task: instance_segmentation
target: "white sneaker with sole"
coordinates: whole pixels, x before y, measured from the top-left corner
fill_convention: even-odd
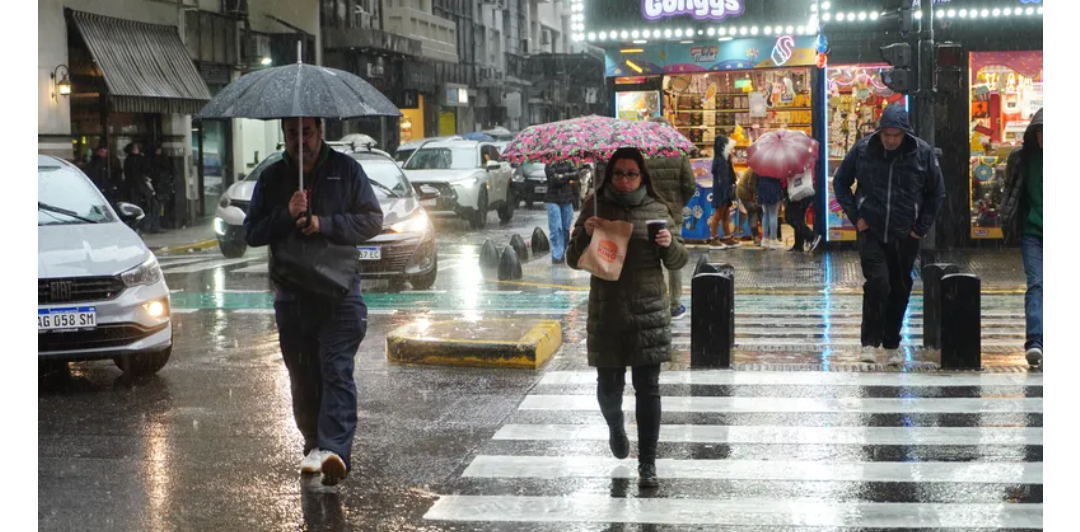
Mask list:
[[[1033,347],[1026,351],[1026,358],[1028,362],[1031,367],[1039,367],[1042,365],[1043,353],[1042,349]]]
[[[890,366],[902,366],[904,363],[904,358],[901,352],[897,349],[888,349],[887,352],[887,364]]]
[[[320,480],[323,485],[329,486],[333,486],[338,484],[345,479],[347,472],[346,467],[340,456],[333,452],[325,450],[322,454],[321,472],[321,476]]]
[[[863,346],[860,355],[860,360],[862,363],[873,364],[877,364],[877,355],[878,349],[874,347],[870,346]]]
[[[322,452],[317,448],[311,450],[302,460],[300,464],[300,472],[304,474],[312,474],[320,472],[322,460]]]

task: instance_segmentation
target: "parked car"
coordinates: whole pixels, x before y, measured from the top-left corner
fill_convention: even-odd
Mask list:
[[[416,289],[427,289],[434,284],[437,274],[437,253],[434,229],[421,203],[425,200],[437,200],[438,192],[430,187],[413,187],[401,169],[390,156],[377,150],[359,150],[348,153],[361,164],[379,200],[384,216],[382,233],[359,247],[362,275],[366,278],[387,278],[396,283],[407,281]],[[219,205],[215,222],[215,231],[223,254],[230,257],[240,257],[247,250],[243,234],[243,226],[257,179],[266,167],[281,159],[281,151],[268,156],[245,180],[232,185]]]
[[[482,228],[486,226],[489,210],[497,210],[500,220],[504,223],[511,221],[517,203],[511,186],[512,170],[508,163],[499,161],[499,153],[493,144],[486,142],[455,140],[428,143],[414,152],[404,166],[408,179],[415,185],[427,185],[439,191],[439,197],[425,205],[429,212],[434,211],[452,212],[469,221],[473,228]]]
[[[454,140],[465,140],[460,136],[455,135],[441,137],[427,138],[410,141],[399,145],[394,154],[394,159],[398,162],[399,166],[404,166],[405,163],[414,152],[426,143],[437,142],[444,142]]]
[[[75,360],[111,359],[128,375],[154,374],[165,366],[171,355],[173,340],[169,291],[155,256],[128,224],[135,224],[145,216],[138,206],[119,202],[115,210],[86,175],[73,164],[52,156],[38,155],[38,356],[40,369]]]
[[[514,177],[515,195],[520,200],[524,200],[526,208],[532,208],[534,203],[544,203],[547,189],[546,165],[542,163],[525,163],[515,169]],[[578,171],[578,179],[571,180],[570,184],[574,192],[574,198],[572,204],[575,210],[579,209],[582,197],[581,178],[587,171],[583,168]]]

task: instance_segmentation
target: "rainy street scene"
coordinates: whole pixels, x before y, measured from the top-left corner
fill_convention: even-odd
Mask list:
[[[38,0],[38,143],[37,528],[42,531],[341,531],[622,532],[1027,531],[1066,529],[1044,517],[1043,172],[1043,1],[1030,0]],[[1069,357],[1050,352],[1051,369]]]

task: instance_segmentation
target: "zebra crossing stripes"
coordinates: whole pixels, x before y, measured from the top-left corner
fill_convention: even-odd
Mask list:
[[[546,373],[492,437],[460,471],[460,475],[434,503],[424,517],[453,528],[485,530],[564,530],[618,523],[680,527],[745,526],[763,532],[809,528],[980,530],[1043,529],[1042,376],[1020,374],[880,373],[876,374],[701,371],[661,372],[664,418],[660,430],[657,466],[662,488],[652,492],[631,488],[637,475],[635,460],[616,460],[607,449],[608,431],[595,402],[595,370]],[[637,442],[632,386],[623,400],[629,440]]]

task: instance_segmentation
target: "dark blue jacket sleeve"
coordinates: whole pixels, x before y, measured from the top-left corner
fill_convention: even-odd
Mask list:
[[[921,200],[919,217],[913,230],[920,237],[924,236],[933,224],[942,205],[945,195],[945,189],[942,172],[938,161],[931,149],[930,162],[927,166],[928,174],[925,178],[925,186]]]
[[[856,144],[848,153],[834,175],[833,187],[835,197],[851,223],[857,225],[860,218],[854,196],[851,189],[856,179],[856,169],[860,144]]]
[[[287,205],[276,205],[269,201],[266,195],[264,179],[275,173],[268,170],[258,180],[253,191],[252,200],[249,210],[244,222],[245,239],[248,245],[254,247],[265,246],[284,238],[295,228],[295,220],[290,216]]]
[[[352,189],[351,197],[347,198],[345,212],[327,216],[319,215],[320,231],[336,244],[359,245],[382,233],[383,214],[377,198],[366,174],[358,163],[349,158],[355,185]]]

